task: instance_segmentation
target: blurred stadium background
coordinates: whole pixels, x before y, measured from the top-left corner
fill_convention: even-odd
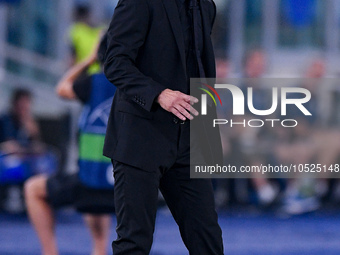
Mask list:
[[[76,160],[77,156],[76,131],[80,105],[76,103],[63,101],[56,96],[54,91],[57,81],[70,65],[72,54],[70,38],[70,29],[74,21],[73,14],[77,5],[86,5],[90,6],[92,23],[101,26],[107,26],[118,0],[0,0],[0,115],[8,110],[11,94],[14,88],[23,87],[29,89],[34,95],[33,111],[41,129],[43,141],[57,149],[60,154],[59,169],[63,171],[73,172],[77,170]],[[265,55],[265,67],[262,77],[277,78],[289,78],[304,77],[309,66],[316,60],[322,60],[324,64],[324,77],[335,79],[340,75],[340,0],[215,0],[218,12],[213,33],[213,39],[221,76],[242,77],[244,73],[244,63],[247,52],[260,49]],[[322,205],[308,214],[293,216],[282,211],[280,205],[274,203],[269,206],[263,206],[256,198],[256,193],[247,180],[232,182],[216,182],[220,219],[224,234],[226,254],[340,254],[339,230],[340,226],[340,187],[336,181],[328,183],[331,187],[322,199]],[[14,185],[16,192],[12,185],[0,184],[0,254],[39,254],[39,244],[20,203],[23,203],[20,184]],[[60,243],[61,254],[88,254],[90,249],[88,236],[78,214],[69,209],[58,214],[58,239]],[[160,213],[156,230],[153,254],[186,254],[175,225],[164,207]],[[334,84],[321,89],[328,99],[322,105],[331,108],[336,117],[331,126],[337,130],[340,123],[339,113],[340,85]],[[15,205],[8,209],[9,200]]]

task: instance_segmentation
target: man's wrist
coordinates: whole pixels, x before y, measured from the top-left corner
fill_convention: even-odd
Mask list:
[[[161,91],[158,95],[155,100],[155,102],[159,104],[159,100],[162,93],[166,90],[168,89],[165,89]]]

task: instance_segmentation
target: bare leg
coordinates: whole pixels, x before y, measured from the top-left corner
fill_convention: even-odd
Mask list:
[[[90,231],[93,241],[93,245],[92,254],[90,255],[106,255],[107,253],[107,245],[109,237],[109,232],[111,223],[111,219],[110,215],[100,215],[84,214],[84,219]]]
[[[38,176],[32,177],[25,183],[25,199],[28,212],[31,221],[36,231],[40,241],[42,248],[42,255],[56,255],[58,254],[55,235],[54,230],[54,216],[53,211],[49,204],[48,204],[46,200],[47,194],[46,182],[47,184],[47,177],[42,175]]]

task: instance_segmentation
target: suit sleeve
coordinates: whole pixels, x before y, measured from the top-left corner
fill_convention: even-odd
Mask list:
[[[115,85],[120,90],[124,93],[127,98],[137,103],[146,110],[150,112],[155,99],[166,87],[158,83],[151,78],[144,75],[135,65],[139,49],[143,46],[148,32],[149,24],[149,9],[146,0],[120,0],[116,8],[110,25],[108,31],[108,46],[105,58],[104,67],[105,74],[109,81]]]

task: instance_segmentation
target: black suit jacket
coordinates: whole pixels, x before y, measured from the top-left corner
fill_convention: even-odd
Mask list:
[[[104,155],[118,161],[146,170],[162,167],[169,167],[175,162],[179,124],[174,123],[174,115],[161,108],[155,101],[160,92],[167,88],[184,92],[186,86],[186,64],[184,42],[177,6],[175,0],[120,0],[115,10],[108,32],[108,46],[104,66],[104,71],[109,81],[113,83],[117,88],[113,102],[108,125],[104,149]],[[216,7],[212,0],[200,0],[203,24],[204,49],[202,59],[207,77],[215,77],[215,63],[213,49],[210,36],[216,13]]]

